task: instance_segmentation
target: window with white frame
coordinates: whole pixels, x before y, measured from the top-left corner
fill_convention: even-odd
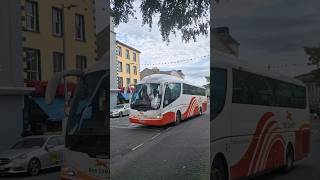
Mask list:
[[[37,31],[39,30],[38,23],[38,6],[37,2],[29,0],[26,0],[25,7],[26,25],[26,29],[29,31]]]

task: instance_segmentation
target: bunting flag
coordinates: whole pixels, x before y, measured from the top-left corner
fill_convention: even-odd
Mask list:
[[[165,65],[169,65],[182,63],[186,64],[187,63],[194,63],[198,61],[207,60],[211,56],[209,55],[203,55],[205,56],[201,56],[193,58],[187,59],[183,59],[172,61],[167,61],[155,63],[141,64],[140,65],[145,67],[148,66],[152,66]]]

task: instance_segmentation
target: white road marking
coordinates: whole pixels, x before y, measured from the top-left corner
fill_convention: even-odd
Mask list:
[[[144,145],[144,143],[142,143],[137,146],[131,149],[131,151],[134,151],[138,148]]]
[[[161,133],[157,133],[156,135],[151,138],[152,140],[159,136]]]

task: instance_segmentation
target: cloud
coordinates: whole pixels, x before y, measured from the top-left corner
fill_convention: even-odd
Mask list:
[[[134,6],[136,10],[136,18],[131,18],[129,22],[124,24],[120,24],[115,30],[117,34],[117,39],[141,51],[140,60],[140,64],[157,64],[157,67],[164,70],[181,69],[186,76],[186,80],[190,81],[199,85],[205,84],[205,80],[204,76],[209,75],[209,58],[202,61],[200,57],[210,55],[210,37],[203,36],[199,36],[196,42],[192,42],[186,43],[182,42],[181,35],[178,31],[176,35],[177,36],[171,35],[169,44],[162,41],[162,37],[157,24],[158,17],[155,17],[152,29],[147,26],[142,26],[141,13],[139,9],[139,3],[135,3]],[[165,62],[170,62],[185,59],[195,59],[197,60],[188,63],[184,63],[169,65],[171,66],[159,64]],[[208,66],[202,66],[205,62]],[[140,69],[141,70],[146,66],[141,66]],[[197,74],[193,72],[203,72]]]
[[[303,49],[304,46],[313,46],[318,44],[320,40],[320,12],[317,7],[320,7],[320,1],[316,0],[303,1],[297,0],[265,0],[261,1],[243,0],[231,0],[215,7],[215,15],[212,21],[215,27],[222,26],[228,26],[233,37],[240,42],[240,56],[262,66],[269,64],[274,65],[289,64],[303,64],[308,62],[307,57]],[[288,75],[293,76],[310,71],[311,67],[305,65],[298,67],[293,66],[286,68],[275,68],[274,71],[280,72]]]

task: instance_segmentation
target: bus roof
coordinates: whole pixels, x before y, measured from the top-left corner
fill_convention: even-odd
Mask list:
[[[136,84],[151,83],[183,83],[191,85],[193,85],[182,79],[172,75],[162,74],[153,74],[145,77],[138,83]],[[196,87],[202,88],[204,87],[197,86]],[[194,84],[193,86],[195,86]]]
[[[278,73],[271,71],[267,71],[269,70],[260,67],[244,59],[243,59],[230,55],[224,53],[216,50],[213,50],[213,58],[211,58],[211,66],[216,67],[232,68],[242,70],[260,75],[268,77],[282,81],[288,82],[293,84],[305,86],[303,82],[297,79]]]

